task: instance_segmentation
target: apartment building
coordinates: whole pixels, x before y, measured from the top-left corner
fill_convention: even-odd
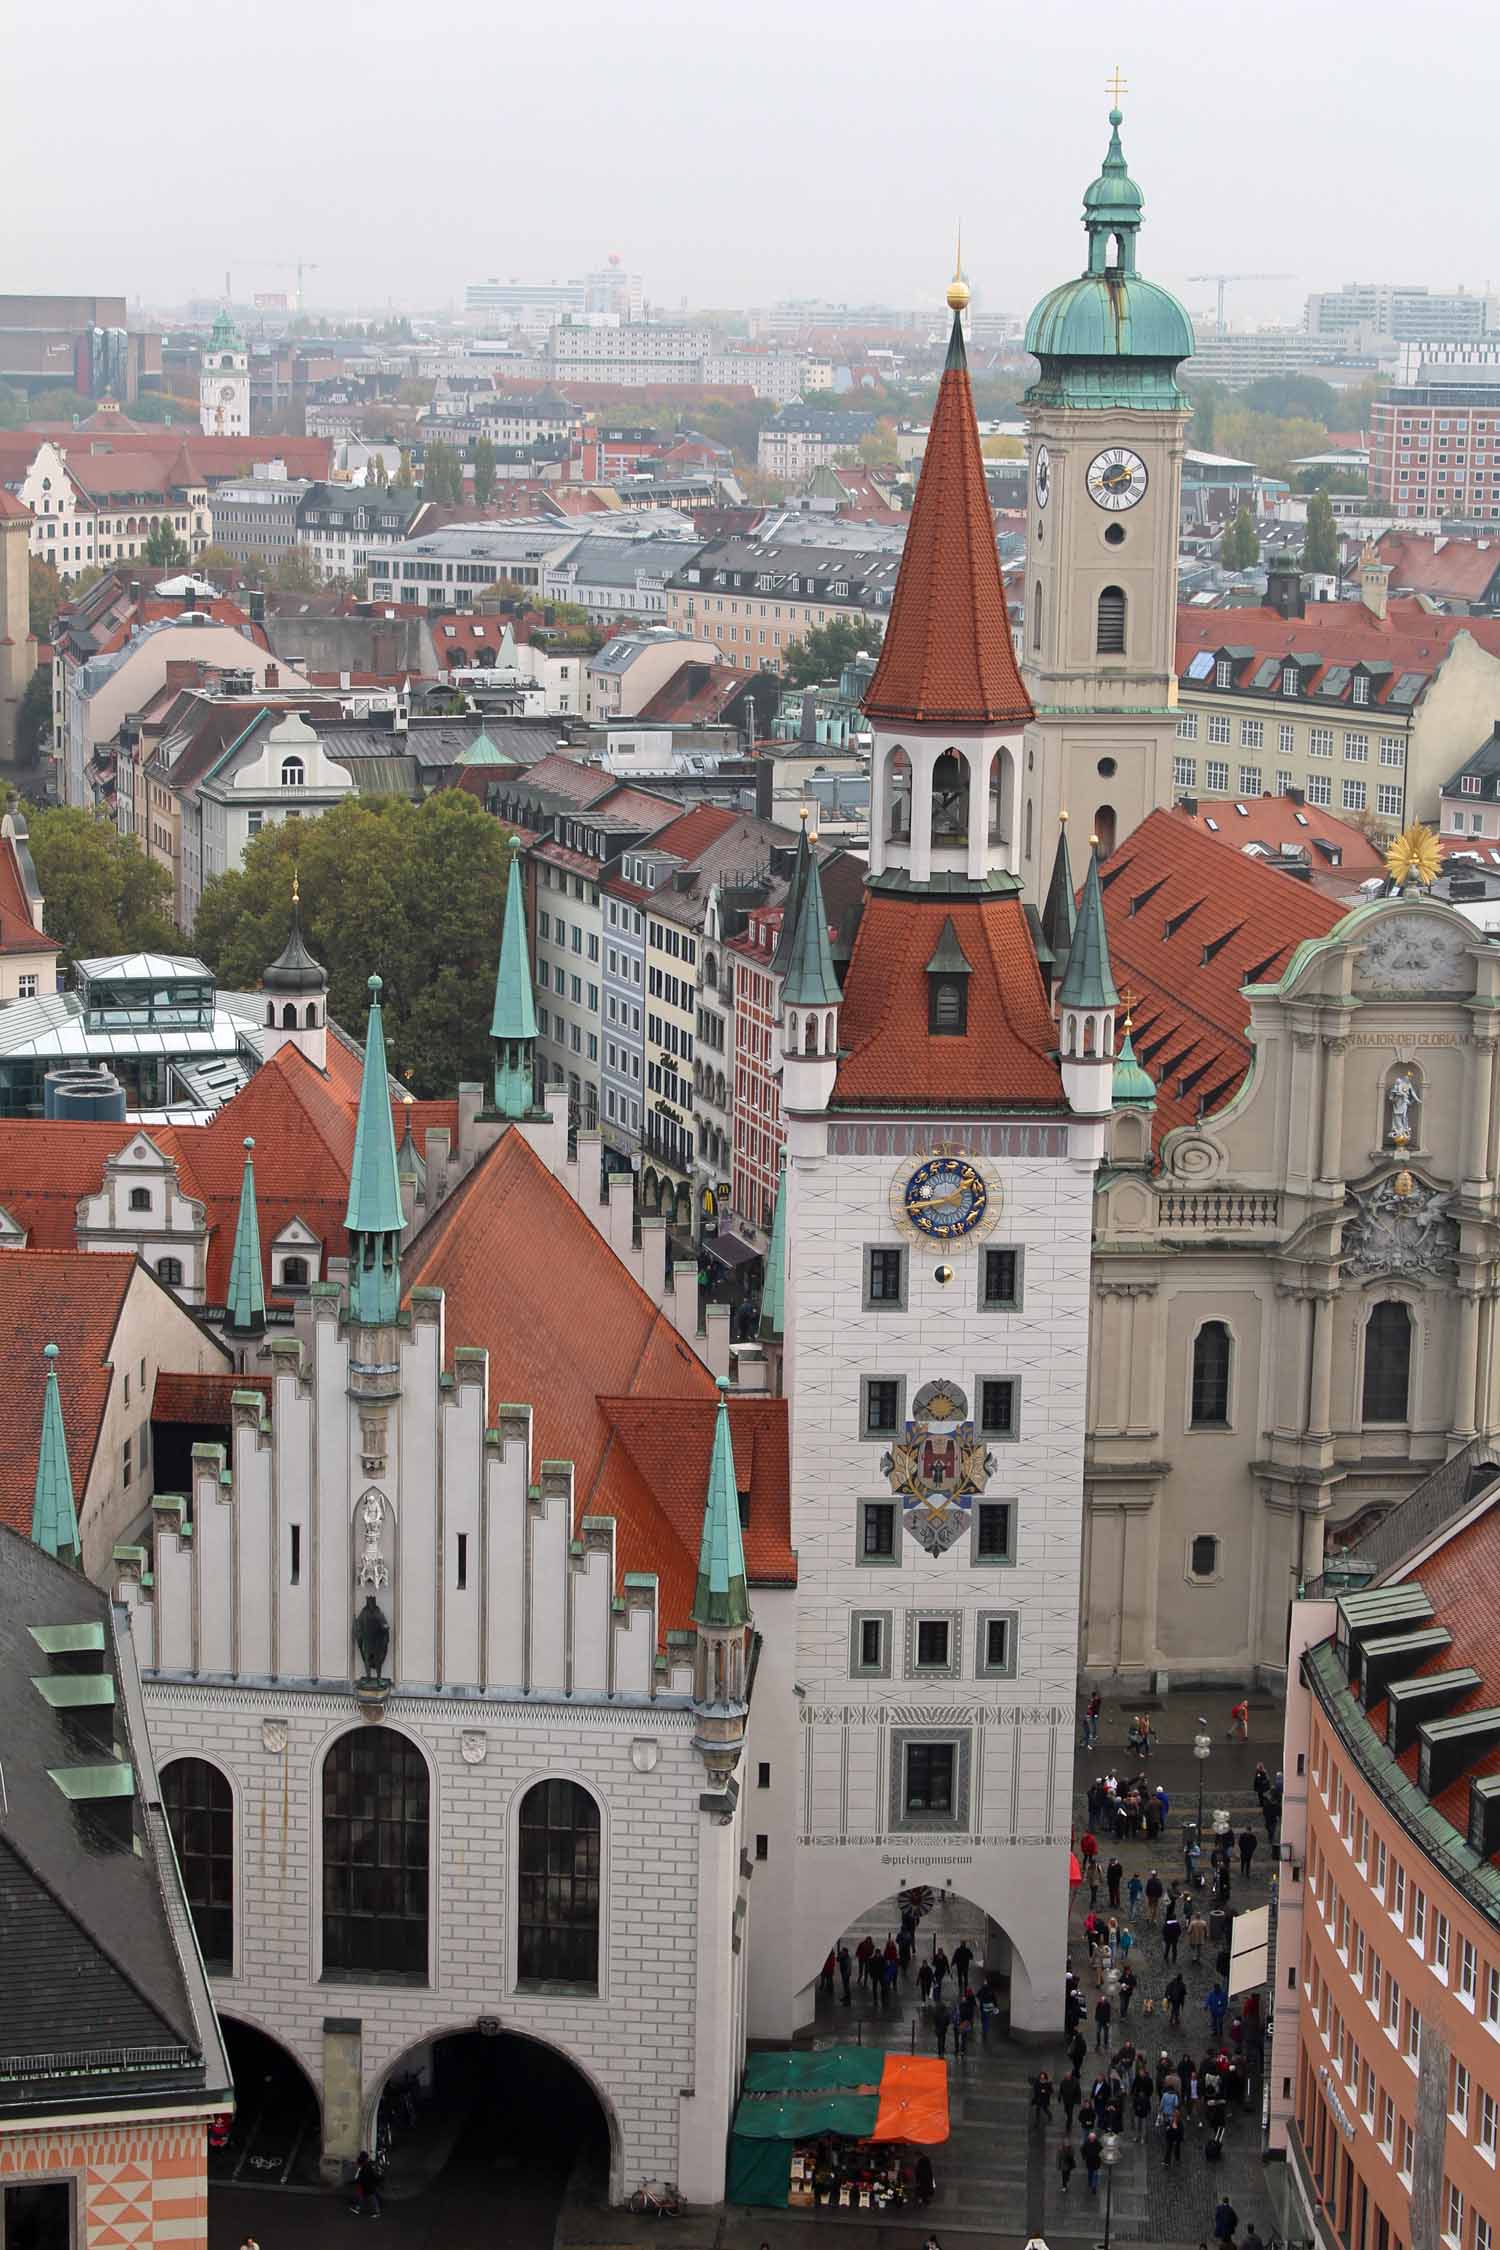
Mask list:
[[[301,500],[313,488],[308,480],[256,475],[248,480],[227,482],[216,489],[212,499],[213,542],[238,563],[277,560],[299,543],[298,511]]]
[[[350,581],[370,576],[373,561],[417,535],[432,509],[416,488],[343,485],[317,482],[305,487],[296,511],[296,540],[308,549],[322,578]]]
[[[1489,347],[1490,365],[1479,375],[1468,352],[1448,382],[1435,369],[1433,378],[1396,386],[1371,407],[1370,493],[1377,510],[1400,517],[1492,522],[1500,518],[1500,345]]]
[[[786,481],[800,480],[817,468],[853,453],[875,426],[876,416],[869,412],[789,406],[759,433],[757,448],[757,468],[762,475]]]
[[[531,522],[520,524],[456,524],[399,539],[390,546],[368,549],[367,572],[369,598],[374,602],[402,602],[433,609],[464,607],[481,590],[502,581],[541,597],[548,572],[568,556],[580,536],[575,528]]]
[[[1311,293],[1306,297],[1303,326],[1309,336],[1337,341],[1365,336],[1398,341],[1474,340],[1484,335],[1488,326],[1488,304],[1485,295],[1463,291],[1438,291],[1423,285],[1360,284],[1350,282],[1335,290]]]
[[[887,618],[900,562],[900,547],[861,549],[819,542],[782,518],[784,527],[766,539],[728,538],[709,543],[668,582],[667,623],[712,643],[720,661],[747,670],[780,670],[786,648],[813,627],[851,616],[868,622],[877,641]]]

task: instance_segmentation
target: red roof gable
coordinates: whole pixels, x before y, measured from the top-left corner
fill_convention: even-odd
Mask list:
[[[1298,944],[1332,930],[1349,907],[1252,857],[1229,851],[1182,813],[1158,809],[1136,828],[1103,865],[1101,877],[1107,937],[1116,986],[1133,1002],[1135,1052],[1157,1084],[1157,1136],[1219,1105],[1238,1085],[1250,1061],[1244,984],[1273,982],[1283,974]]]
[[[1019,727],[1033,716],[1015,661],[969,377],[957,322],[930,427],[884,642],[863,709],[877,723],[899,726],[928,722],[973,727]]]
[[[847,976],[839,1036],[844,1052],[835,1084],[834,1106],[866,1105],[905,1108],[1063,1109],[1065,1102],[1055,1054],[1057,1038],[1024,910],[1018,898],[920,898],[874,892],[867,899]],[[967,1030],[961,1038],[930,1033],[927,967],[949,919],[969,964]]]
[[[1384,855],[1359,829],[1318,807],[1286,795],[1267,794],[1239,799],[1198,799],[1196,812],[1190,813],[1179,803],[1172,811],[1225,846],[1242,850],[1251,843],[1303,852],[1316,876],[1336,872],[1348,887],[1385,873]]]
[[[1249,649],[1251,655],[1234,659],[1236,687],[1246,688],[1261,660],[1312,650],[1323,660],[1316,666],[1303,666],[1299,702],[1311,717],[1321,708],[1353,707],[1350,682],[1334,697],[1320,698],[1315,691],[1335,666],[1356,666],[1362,661],[1389,664],[1391,671],[1371,677],[1369,704],[1357,707],[1374,711],[1387,702],[1403,672],[1431,677],[1439,668],[1458,634],[1466,632],[1491,654],[1500,654],[1500,618],[1436,615],[1415,599],[1390,599],[1383,621],[1360,601],[1314,604],[1302,618],[1287,619],[1267,607],[1202,611],[1178,607],[1176,667],[1187,687],[1208,687],[1212,681],[1185,678],[1192,657],[1208,650]],[[1279,680],[1266,691],[1275,695]],[[1392,706],[1404,712],[1410,705]]]
[[[1391,569],[1391,588],[1451,599],[1479,600],[1487,593],[1500,570],[1500,541],[1458,539],[1391,529],[1376,542],[1376,558]]]
[[[0,1520],[30,1535],[43,1402],[44,1348],[49,1341],[60,1346],[57,1367],[73,1490],[81,1512],[113,1373],[109,1357],[137,1262],[132,1254],[84,1252],[72,1249],[0,1255],[0,1348],[4,1354],[4,1386],[7,1399],[7,1440],[0,1452]]]
[[[684,861],[690,861],[717,842],[734,826],[739,815],[729,809],[704,805],[683,814],[655,833],[650,840],[651,851],[664,851]]]

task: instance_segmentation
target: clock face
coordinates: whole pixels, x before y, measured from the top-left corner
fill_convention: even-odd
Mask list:
[[[1047,447],[1043,445],[1038,448],[1035,460],[1034,485],[1038,508],[1045,508],[1050,498],[1051,482],[1050,455]]]
[[[221,400],[227,403],[233,400],[234,394],[233,385],[226,385],[221,386],[220,394]]]
[[[944,1154],[929,1157],[909,1175],[902,1191],[902,1208],[907,1222],[921,1234],[940,1241],[964,1238],[982,1224],[989,1210],[990,1189],[979,1167],[960,1154]]]
[[[1094,458],[1087,471],[1087,490],[1095,504],[1110,512],[1121,512],[1136,506],[1145,495],[1149,481],[1146,465],[1139,455],[1127,448],[1108,448]]]

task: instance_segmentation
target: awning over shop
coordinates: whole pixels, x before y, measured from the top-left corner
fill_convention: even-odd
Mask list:
[[[744,2090],[734,2120],[730,2157],[730,2200],[784,2206],[793,2144],[831,2133],[857,2140],[935,2145],[949,2138],[947,2067],[938,2057],[894,2054],[856,2046],[756,2055],[747,2062]]]
[[[716,1235],[704,1234],[700,1246],[701,1250],[729,1269],[734,1270],[761,1258],[765,1253],[731,1233],[722,1232]]]

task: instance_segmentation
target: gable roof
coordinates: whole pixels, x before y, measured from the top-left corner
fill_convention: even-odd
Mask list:
[[[1135,1054],[1157,1084],[1156,1136],[1218,1107],[1239,1084],[1250,1061],[1244,984],[1274,982],[1284,973],[1299,943],[1329,932],[1347,912],[1346,905],[1251,857],[1229,851],[1180,812],[1157,809],[1128,836],[1101,869],[1105,924],[1115,980],[1133,1010]]]
[[[1377,559],[1391,569],[1390,585],[1393,592],[1425,593],[1441,598],[1478,601],[1487,596],[1500,569],[1500,542],[1493,538],[1479,541],[1393,529],[1383,532],[1375,547]]]
[[[938,897],[930,900],[872,890],[867,899],[847,974],[839,1036],[843,1052],[834,1089],[833,1107],[870,1106],[904,1109],[979,1107],[1030,1112],[1066,1108],[1056,1056],[1057,1038],[1024,908],[1016,897]],[[958,1037],[930,1032],[928,966],[949,921],[968,964],[967,1031]]]
[[[1182,685],[1189,689],[1212,689],[1213,665],[1199,677],[1188,676],[1193,657],[1224,656],[1232,666],[1232,686],[1242,691],[1255,686],[1273,700],[1279,699],[1281,658],[1301,657],[1300,694],[1291,699],[1301,716],[1316,717],[1319,708],[1357,708],[1363,713],[1410,714],[1462,632],[1492,654],[1500,654],[1500,618],[1439,615],[1416,599],[1391,599],[1383,620],[1359,601],[1312,604],[1303,617],[1288,619],[1266,606],[1203,611],[1178,606],[1176,662]],[[1367,703],[1353,705],[1353,671],[1361,665],[1372,667]]]
[[[1197,799],[1193,812],[1180,802],[1173,813],[1229,848],[1248,853],[1251,845],[1277,851],[1297,850],[1311,866],[1315,883],[1320,875],[1336,874],[1345,890],[1385,872],[1384,855],[1362,831],[1328,811],[1289,794],[1264,794],[1253,797]]]
[[[76,1496],[81,1504],[91,1473],[112,1380],[111,1350],[138,1261],[133,1254],[85,1252],[70,1248],[0,1255],[0,1355],[9,1422],[6,1445],[0,1449],[0,1523],[30,1534],[44,1407],[43,1350],[48,1342],[59,1345],[57,1369],[68,1458]]]

